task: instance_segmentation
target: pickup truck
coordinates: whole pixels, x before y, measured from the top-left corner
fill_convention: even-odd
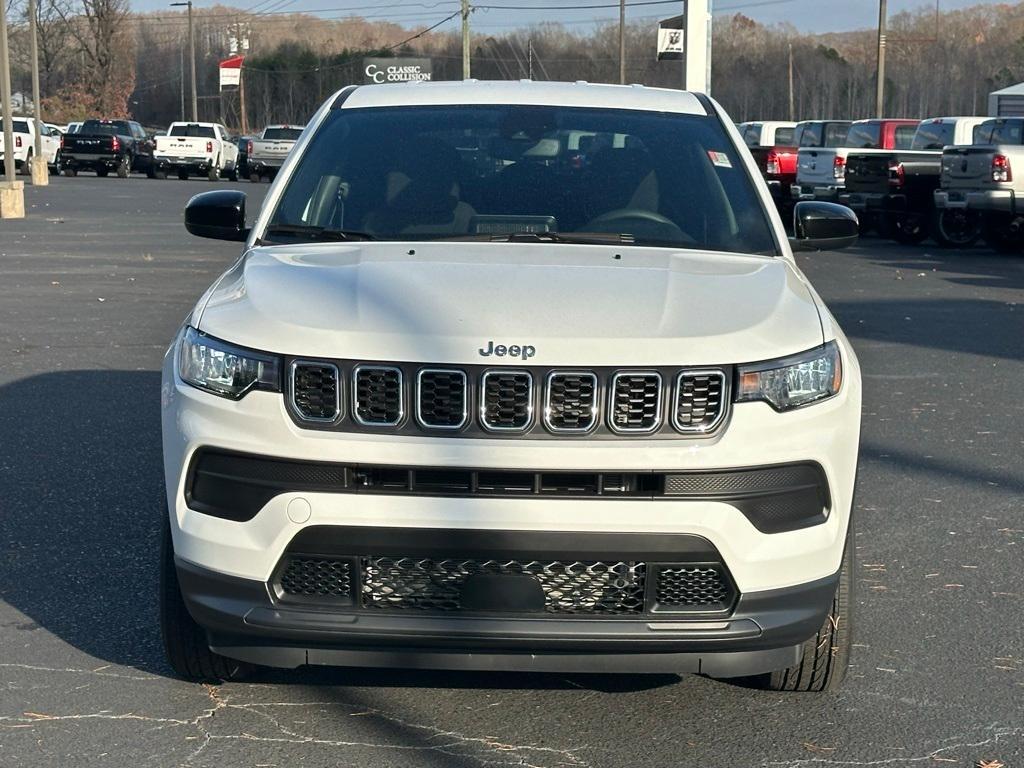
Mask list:
[[[21,117],[13,117],[12,122],[12,128],[14,143],[13,154],[16,170],[24,175],[31,175],[30,161],[34,154],[35,138],[35,131],[39,130],[43,155],[51,169],[56,170],[60,161],[60,155],[61,143],[59,134],[53,131],[44,124],[40,125],[33,118]],[[6,148],[4,143],[3,126],[3,119],[0,117],[0,171],[2,171]]]
[[[794,200],[814,200],[837,201],[845,186],[846,161],[849,151],[859,149],[884,149],[909,148],[918,125],[918,120],[869,119],[852,122],[840,147],[828,148],[805,147],[800,149],[798,155],[796,183],[790,189]],[[861,219],[862,231],[870,228],[870,219]]]
[[[286,125],[271,125],[266,127],[260,135],[248,141],[246,150],[247,168],[250,181],[258,182],[265,177],[272,178],[280,168],[291,151],[304,128]]]
[[[850,151],[847,157],[845,192],[840,195],[840,201],[863,217],[872,217],[878,222],[880,233],[904,244],[920,243],[931,234],[938,243],[946,247],[961,247],[971,244],[977,235],[936,214],[934,192],[939,186],[943,147],[954,145],[959,146],[972,144],[974,129],[984,121],[984,117],[942,117],[922,121],[915,133],[910,149]]]
[[[856,614],[852,513],[861,417],[860,372],[855,352],[793,258],[793,249],[839,248],[857,241],[857,217],[842,205],[798,203],[789,239],[728,115],[705,94],[653,88],[579,83],[462,81],[350,86],[329,96],[251,223],[243,191],[228,188],[195,195],[185,207],[184,226],[194,235],[238,243],[239,259],[204,293],[167,348],[159,393],[165,485],[158,604],[164,650],[175,673],[195,681],[230,677],[255,666],[343,665],[549,672],[699,672],[777,691],[835,691],[847,669]],[[470,146],[487,156],[472,184],[466,183],[458,149]],[[579,164],[566,135],[607,136]]]
[[[784,221],[789,225],[794,203],[789,191],[796,179],[798,148],[803,147],[837,147],[844,141],[851,121],[802,121],[791,131],[781,129],[774,132],[775,145],[753,146],[748,143],[748,147],[769,188],[775,203]]]
[[[98,177],[106,177],[113,170],[119,178],[128,178],[132,171],[144,172],[152,179],[154,175],[153,153],[154,143],[139,123],[129,120],[90,119],[84,122],[76,133],[67,133],[62,140],[62,153],[60,166],[65,176],[75,176],[82,170],[94,171]]]
[[[1024,242],[1021,231],[1024,226],[1024,200],[1018,201],[1018,196],[1024,196],[1024,118],[997,118],[986,120],[975,128],[972,146],[948,147],[942,152],[940,189],[934,192],[935,207],[945,215],[958,216],[965,220],[964,226],[978,226],[986,243],[998,252],[1013,252],[1019,250]]]
[[[154,152],[155,177],[166,178],[169,173],[176,173],[179,179],[186,180],[192,175],[205,175],[212,181],[218,180],[222,175],[231,180],[237,180],[237,159],[238,149],[224,125],[210,122],[173,122],[165,135],[157,136]]]

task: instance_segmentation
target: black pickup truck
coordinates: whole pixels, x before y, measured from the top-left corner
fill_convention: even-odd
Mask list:
[[[91,170],[101,177],[105,177],[113,170],[119,178],[127,178],[132,171],[145,172],[150,178],[154,177],[153,151],[154,143],[139,123],[128,120],[108,120],[92,119],[85,121],[78,131],[64,135],[61,157],[61,170],[68,176],[75,176],[81,170]]]
[[[839,200],[860,215],[870,216],[877,221],[880,234],[905,244],[918,244],[931,235],[939,245],[947,247],[964,247],[978,238],[978,229],[952,220],[944,220],[937,214],[934,203],[934,192],[940,185],[943,146],[970,144],[973,130],[984,118],[953,117],[921,121],[909,150],[870,150],[852,151],[847,155],[845,189]]]

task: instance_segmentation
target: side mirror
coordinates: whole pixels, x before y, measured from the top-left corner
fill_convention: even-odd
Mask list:
[[[239,242],[243,242],[248,238],[249,230],[245,225],[245,209],[246,197],[245,193],[232,190],[217,190],[198,194],[190,199],[184,210],[185,227],[191,234],[201,237]]]
[[[801,201],[796,204],[794,211],[794,237],[788,239],[793,251],[834,250],[848,247],[856,243],[859,235],[859,222],[855,213],[847,207],[833,203],[814,201]]]

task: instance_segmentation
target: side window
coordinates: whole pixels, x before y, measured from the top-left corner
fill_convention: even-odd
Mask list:
[[[913,142],[914,135],[917,129],[917,125],[905,125],[903,126],[897,126],[895,130],[895,149],[909,149]]]
[[[781,127],[776,130],[775,136],[774,145],[779,146],[792,146],[794,139],[794,128],[790,127]]]

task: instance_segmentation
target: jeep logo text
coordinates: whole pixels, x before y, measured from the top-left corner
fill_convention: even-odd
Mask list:
[[[512,357],[519,357],[525,361],[537,354],[534,346],[530,345],[518,345],[514,344],[510,345],[495,344],[494,340],[490,340],[485,347],[478,349],[480,355],[485,357],[492,356],[503,357],[507,356]]]

